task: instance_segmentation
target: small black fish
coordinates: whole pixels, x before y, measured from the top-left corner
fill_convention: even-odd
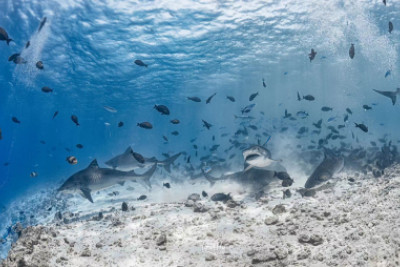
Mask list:
[[[71,119],[78,127],[80,125],[78,121],[78,117],[75,115],[71,115]]]
[[[170,187],[171,189],[170,183],[166,182],[168,183],[163,183],[163,186],[169,189]]]
[[[167,106],[163,105],[155,105],[154,108],[155,109],[161,113],[163,115],[169,115],[170,113],[170,112]]]
[[[198,149],[198,147],[195,143],[193,146],[194,149]]]
[[[230,100],[231,102],[235,102],[235,98],[232,96],[227,96],[226,98]]]
[[[8,46],[10,42],[13,41],[11,38],[9,38],[8,34],[4,28],[0,27],[0,40],[8,42],[7,43]]]
[[[248,127],[253,130],[258,130],[258,127],[254,125],[249,125]]]
[[[317,53],[314,49],[311,49],[311,53],[309,55],[310,62],[314,59]]]
[[[124,125],[125,124],[121,121],[118,123],[118,127],[123,127]]]
[[[216,94],[215,92],[214,94],[213,94],[209,97],[207,98],[206,103],[206,104],[210,103],[212,99]]]
[[[19,118],[13,117],[12,116],[12,121],[15,123],[19,123],[17,124],[22,123],[17,119]]]
[[[47,17],[45,17],[41,20],[38,30],[39,33],[45,24],[47,20]]]
[[[325,112],[332,111],[333,109],[333,108],[325,106],[320,109]]]
[[[351,46],[349,50],[349,55],[351,59],[353,59],[355,55],[355,49],[354,44],[351,44]]]
[[[387,3],[386,0],[382,0],[383,4],[386,6]]]
[[[56,112],[53,114],[52,120],[53,119],[57,116],[59,112],[58,111],[54,111]]]
[[[266,88],[266,84],[264,78],[262,80],[263,87]]]
[[[191,156],[188,156],[186,163],[190,163]]]
[[[288,114],[287,109],[285,109],[285,114],[283,118],[287,118],[291,117],[291,113],[289,113]]]
[[[139,163],[144,164],[145,162],[145,161],[144,157],[140,154],[136,152],[132,151],[131,152],[132,155]]]
[[[42,61],[37,61],[36,63],[36,67],[41,70],[44,69],[44,66]]]
[[[373,108],[367,105],[363,105],[364,110],[370,110]]]
[[[142,61],[140,60],[135,60],[134,63],[139,66],[146,67],[146,68],[149,66]]]
[[[46,86],[44,86],[44,88],[43,86],[41,90],[45,93],[48,93],[53,92],[53,89],[50,88]]]
[[[0,127],[0,140],[2,140],[2,132]]]
[[[339,125],[337,126],[339,130],[340,129],[341,129],[345,127],[345,125]]]
[[[137,123],[137,127],[138,126],[145,129],[152,129],[153,127],[151,123],[147,122],[140,122],[142,123]]]
[[[253,101],[258,95],[260,93],[257,92],[252,94],[251,94],[249,98],[249,101]]]
[[[208,197],[207,191],[206,193],[203,189],[202,194],[203,197]]]
[[[346,112],[350,114],[351,116],[352,114],[352,112],[350,108],[346,108]]]
[[[390,20],[388,24],[389,26],[389,32],[390,34],[393,30],[393,24]]]
[[[172,124],[178,124],[181,122],[177,119],[174,119],[170,121]]]
[[[315,99],[315,97],[311,95],[305,95],[307,96],[303,96],[303,99],[310,101],[314,101]]]
[[[367,133],[368,131],[368,127],[367,126],[363,124],[359,124],[355,123],[355,127],[358,128],[360,128],[363,132]]]
[[[138,198],[136,199],[139,200],[143,200],[147,199],[147,196],[146,195],[142,195]]]
[[[180,135],[179,134],[179,132],[178,131],[174,131],[170,133],[173,135],[176,136]]]
[[[204,120],[202,120],[203,124],[203,127],[205,127],[209,130],[213,125],[209,123]]]
[[[27,49],[30,45],[30,41],[27,41],[26,46],[25,44],[25,49]]]
[[[187,97],[187,99],[195,102],[201,102],[201,99],[198,97]]]
[[[227,201],[232,199],[230,195],[231,194],[218,193],[214,194],[211,198],[211,200],[216,202],[218,201],[227,202]]]
[[[319,129],[321,128],[322,120],[321,118],[317,123],[313,123],[314,126]]]
[[[163,134],[163,139],[167,142],[168,142],[168,138],[164,135]]]
[[[297,100],[300,101],[301,101],[301,98],[299,92],[297,92]]]
[[[11,61],[15,63],[16,64],[25,64],[28,62],[23,58],[21,57],[19,53],[14,53],[16,54],[12,54],[8,59],[8,61]]]

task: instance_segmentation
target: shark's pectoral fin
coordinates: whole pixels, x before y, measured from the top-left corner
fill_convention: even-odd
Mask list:
[[[84,197],[90,201],[92,204],[93,202],[93,200],[91,194],[91,190],[87,188],[80,188],[81,191]]]
[[[254,165],[250,165],[250,163],[244,170],[243,172],[245,172],[249,170],[254,167]]]

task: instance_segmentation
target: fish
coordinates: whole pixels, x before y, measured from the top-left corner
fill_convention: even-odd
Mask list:
[[[355,55],[355,49],[354,44],[351,44],[351,46],[349,50],[349,55],[351,59],[353,59]]]
[[[47,20],[47,17],[43,17],[40,23],[38,30],[38,32],[40,32],[44,26]]]
[[[137,127],[138,126],[145,129],[152,129],[153,127],[151,123],[149,122],[140,122],[142,123],[137,123]]]
[[[363,105],[363,109],[367,111],[367,110],[371,110],[373,108],[367,105]]]
[[[168,142],[168,138],[164,135],[163,136],[164,141]]]
[[[11,55],[8,59],[8,61],[11,61],[15,63],[16,64],[25,64],[28,62],[23,58],[21,57],[19,53],[15,53]]]
[[[236,119],[251,120],[255,119],[255,117],[251,116],[240,116],[234,115],[235,120]]]
[[[186,163],[190,163],[191,156],[188,156]]]
[[[315,57],[317,53],[314,49],[311,49],[311,53],[309,55],[310,62],[312,62],[312,61]]]
[[[350,114],[351,116],[352,114],[352,112],[350,108],[346,108],[346,112]]]
[[[253,101],[258,95],[260,93],[257,92],[252,94],[249,96],[249,101]]]
[[[38,176],[39,175],[35,172],[33,170],[30,174],[30,178],[31,176],[33,178]]]
[[[344,157],[334,155],[331,151],[325,149],[324,158],[320,164],[316,168],[311,175],[307,180],[304,187],[308,189],[315,187],[331,179],[334,175],[342,170],[344,166]]]
[[[256,145],[247,149],[242,152],[245,162],[245,164],[248,164],[248,167],[244,170],[245,172],[254,167],[258,167],[261,168],[266,167],[277,161],[271,159],[271,153],[265,148],[261,146],[257,145]]]
[[[206,104],[209,104],[214,96],[217,94],[215,93],[213,94],[209,97],[206,99]]]
[[[115,113],[118,111],[116,109],[110,106],[104,105],[103,108],[107,111],[111,113]]]
[[[397,95],[400,95],[400,88],[397,88],[396,91],[382,91],[374,89],[373,90],[378,93],[391,99],[393,105],[395,105],[395,104],[397,100]]]
[[[174,119],[169,121],[173,124],[178,124],[181,122],[177,119]]]
[[[27,49],[30,45],[30,41],[27,41],[26,46],[25,44],[25,49]]]
[[[307,112],[303,111],[298,111],[296,114],[297,116],[304,119],[308,117],[309,115]]]
[[[41,70],[45,69],[44,68],[43,62],[41,61],[37,61],[36,64],[36,68],[40,69]]]
[[[254,104],[252,104],[245,106],[242,110],[241,108],[241,113],[244,114],[244,113],[248,113],[254,108],[256,104],[252,103]]]
[[[347,122],[349,118],[348,114],[347,113],[344,117],[344,122]]]
[[[180,135],[179,134],[179,132],[178,131],[174,131],[170,133],[173,135],[176,136]]]
[[[2,131],[0,127],[0,139],[1,141],[3,137],[2,136]]]
[[[118,127],[123,127],[124,126],[124,122],[120,121],[118,124]]]
[[[258,127],[254,125],[249,125],[248,128],[249,128],[256,131],[257,129],[258,131]]]
[[[329,123],[335,121],[336,119],[336,117],[331,117],[329,118],[328,118],[327,122]]]
[[[71,115],[71,119],[78,127],[80,125],[78,121],[78,117],[75,115]]]
[[[163,186],[169,189],[170,187],[171,189],[170,183],[166,182],[168,183],[163,183]]]
[[[114,169],[125,171],[151,166],[152,164],[156,164],[164,167],[167,172],[170,172],[170,165],[174,163],[174,162],[182,153],[178,153],[162,161],[157,160],[155,157],[149,158],[144,157],[144,163],[140,163],[138,160],[133,157],[133,149],[129,146],[123,153],[116,156],[105,162],[106,165]]]
[[[55,111],[52,118],[53,119],[57,116],[59,112],[57,111]]]
[[[209,130],[213,125],[204,120],[202,120],[203,124],[203,127],[205,127]]]
[[[389,28],[389,32],[390,34],[393,30],[393,24],[390,20],[388,24]]]
[[[300,101],[301,101],[300,93],[298,91],[297,93],[297,100]]]
[[[14,117],[11,118],[14,123],[20,124],[21,122],[18,118],[14,116]]]
[[[390,74],[391,76],[391,70],[387,70],[385,74],[385,78],[387,78]]]
[[[215,193],[215,194],[211,196],[211,200],[215,202],[216,202],[220,201],[225,203],[226,202],[229,200],[230,200],[233,198],[229,195],[231,194],[219,193]]]
[[[386,0],[382,0],[383,3],[386,7],[387,1]]]
[[[146,195],[142,195],[138,197],[137,200],[143,200],[147,199],[147,196]]]
[[[78,159],[77,161],[76,157],[72,156],[68,156],[66,159],[66,160],[69,164],[74,165],[78,163]]]
[[[287,109],[285,109],[285,113],[283,118],[287,118],[291,117],[292,114],[287,112]]]
[[[314,101],[315,99],[315,97],[311,95],[305,95],[307,96],[303,96],[303,100],[304,99],[308,101]]]
[[[119,171],[114,169],[104,168],[100,168],[95,158],[89,165],[88,167],[74,174],[68,178],[65,182],[57,191],[59,192],[70,191],[74,191],[78,190],[82,195],[86,199],[92,203],[94,202],[91,193],[94,191],[99,191],[117,184],[122,184],[128,181],[144,183],[147,187],[151,188],[150,179],[154,173],[156,169],[156,163],[147,171],[141,175],[136,174],[133,170],[128,172]]]
[[[77,144],[76,146],[78,149],[82,149],[84,146],[81,144]]]
[[[53,92],[53,88],[52,90],[50,87],[45,86],[41,88],[42,92],[47,93],[49,93]]]
[[[308,128],[303,126],[304,127],[302,127],[299,129],[297,134],[301,135],[307,132],[308,130]]]
[[[163,115],[169,115],[170,113],[170,112],[167,106],[163,105],[155,105],[154,108],[155,109]]]
[[[235,102],[235,98],[232,96],[226,96],[226,98],[232,102]]]
[[[266,84],[264,78],[262,80],[262,84],[264,88],[266,88]]]
[[[333,108],[325,106],[324,106],[320,109],[325,112],[332,111],[333,109]]]
[[[196,96],[192,97],[187,97],[187,99],[192,101],[195,102],[201,102],[201,99],[198,97],[194,97]]]
[[[203,189],[202,194],[202,195],[205,199],[205,197],[208,197],[207,191],[206,193]]]
[[[9,37],[9,36],[5,29],[1,27],[0,28],[0,40],[2,41],[6,41],[6,42],[8,46],[10,42],[14,40],[10,38]]]
[[[367,133],[368,131],[368,127],[366,125],[362,124],[360,124],[354,123],[356,128],[358,128],[362,130],[363,132]]]
[[[146,67],[147,69],[148,65],[146,64],[141,60],[138,60],[138,59],[134,61],[135,64],[142,67]]]

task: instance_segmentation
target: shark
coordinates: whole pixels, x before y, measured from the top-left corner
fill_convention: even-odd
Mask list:
[[[279,162],[278,160],[272,160],[270,151],[263,147],[264,146],[255,145],[243,151],[243,155],[245,162],[247,166],[244,171],[246,172],[247,171],[254,167],[262,168],[267,167],[274,163]]]
[[[400,88],[397,88],[396,91],[382,91],[374,89],[373,90],[378,93],[391,99],[393,105],[395,105],[397,99],[397,95],[400,95]]]
[[[140,175],[135,173],[134,170],[126,172],[108,168],[100,168],[95,158],[89,165],[88,167],[74,174],[67,179],[61,187],[57,190],[58,192],[75,191],[79,191],[83,197],[93,203],[93,199],[91,195],[92,191],[99,191],[117,184],[123,185],[126,181],[130,181],[142,183],[151,189],[151,184],[149,180],[154,173],[156,169],[157,164],[156,163],[148,170],[144,173]]]
[[[166,171],[169,172],[171,171],[170,167],[173,162],[181,155],[181,152],[174,155],[162,161],[157,160],[155,157],[149,158],[143,157],[144,163],[139,162],[133,155],[134,151],[131,147],[128,147],[123,153],[114,157],[106,162],[104,163],[108,166],[114,169],[125,171],[129,171],[135,169],[149,166],[154,164],[163,166]]]
[[[342,170],[344,166],[344,157],[334,155],[334,153],[326,149],[325,148],[324,158],[320,164],[316,168],[311,175],[307,180],[304,187],[307,189],[313,188],[321,184],[326,182],[331,179],[334,175]]]

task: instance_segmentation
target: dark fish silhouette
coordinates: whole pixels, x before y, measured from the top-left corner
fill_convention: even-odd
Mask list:
[[[314,59],[317,53],[314,49],[311,49],[311,53],[309,55],[310,62]]]
[[[210,103],[212,99],[216,94],[215,92],[214,94],[213,94],[209,97],[207,98],[206,103],[206,104]]]
[[[44,69],[44,66],[42,61],[38,61],[36,64],[36,67],[41,70]]]
[[[297,100],[300,101],[301,101],[301,98],[299,92],[297,92]]]
[[[146,67],[146,68],[149,66],[142,61],[140,60],[135,60],[134,63],[139,66]]]
[[[80,125],[78,121],[78,117],[75,115],[71,115],[71,119],[78,127]]]
[[[138,126],[145,129],[152,129],[153,127],[151,123],[147,122],[140,122],[142,123],[137,123],[137,127]]]
[[[136,199],[139,200],[143,200],[147,199],[147,196],[146,195],[142,195],[138,198]]]
[[[26,46],[25,44],[25,49],[27,49],[30,45],[30,41],[27,41]]]
[[[170,112],[167,106],[163,105],[155,105],[154,108],[155,109],[161,113],[163,115],[169,115],[170,113]]]
[[[332,111],[333,109],[333,108],[325,106],[320,109],[325,112]]]
[[[176,136],[180,135],[179,134],[179,132],[178,131],[174,131],[170,133],[173,135]]]
[[[39,33],[44,26],[47,20],[47,17],[45,17],[41,20],[38,30]]]
[[[0,140],[2,140],[2,132],[0,127]]]
[[[170,187],[171,189],[170,183],[166,182],[168,183],[163,183],[163,186],[169,189]]]
[[[346,108],[346,112],[349,112],[347,113],[352,114],[352,112],[350,108]]]
[[[305,95],[307,96],[303,96],[303,100],[304,99],[308,101],[314,101],[315,99],[315,97],[311,95]]]
[[[235,102],[235,98],[232,96],[227,96],[225,97],[231,101],[231,102]]]
[[[44,88],[43,86],[41,90],[45,93],[48,93],[53,92],[53,89],[50,88],[46,86],[44,86]]]
[[[383,4],[386,6],[387,3],[386,0],[382,0]]]
[[[287,118],[291,117],[291,113],[289,113],[288,114],[287,109],[285,109],[285,114],[283,118]]]
[[[389,26],[389,32],[390,34],[393,30],[393,24],[390,20],[388,24]]]
[[[317,123],[313,123],[314,126],[319,129],[321,128],[322,120],[321,118]]]
[[[84,148],[83,147],[83,145],[81,144],[77,144],[76,147],[80,149]]]
[[[15,123],[19,123],[17,124],[22,123],[17,119],[19,118],[13,117],[12,116],[12,121]]]
[[[355,123],[355,127],[360,129],[364,132],[367,133],[368,131],[368,127],[367,126],[363,124],[359,124]]]
[[[266,84],[264,78],[262,80],[263,87],[266,88]]]
[[[251,94],[249,98],[249,101],[253,101],[258,95],[260,93],[257,92],[252,94]]]
[[[351,59],[353,59],[355,55],[355,51],[354,44],[351,44],[351,46],[349,50],[349,55]]]
[[[168,138],[164,135],[163,134],[163,139],[167,142],[168,142]]]
[[[203,197],[207,197],[209,195],[204,191],[202,191],[202,195]]]
[[[201,99],[198,97],[187,97],[187,99],[195,102],[201,102]]]
[[[9,38],[8,34],[4,28],[0,27],[0,40],[8,42],[7,43],[8,46],[10,42],[13,41],[11,38]]]
[[[121,121],[118,123],[118,127],[123,127],[124,125],[125,124]]]
[[[14,53],[16,54],[12,54],[8,59],[8,61],[11,61],[15,63],[16,64],[25,64],[28,62],[23,58],[21,57],[19,53]]]
[[[367,105],[363,105],[364,110],[370,110],[373,108]]]
[[[212,126],[213,125],[209,123],[204,120],[202,120],[203,124],[203,127],[205,127],[209,130]]]
[[[181,122],[177,119],[174,119],[170,121],[172,124],[178,124]]]
[[[373,90],[378,93],[387,97],[391,99],[393,105],[395,105],[397,99],[397,95],[399,95],[400,93],[400,88],[397,88],[396,91],[382,91],[374,89]]]
[[[347,122],[349,118],[348,114],[347,113],[344,117],[344,122]]]
[[[59,112],[58,111],[54,111],[56,112],[53,114],[52,120],[53,119],[57,116]]]

